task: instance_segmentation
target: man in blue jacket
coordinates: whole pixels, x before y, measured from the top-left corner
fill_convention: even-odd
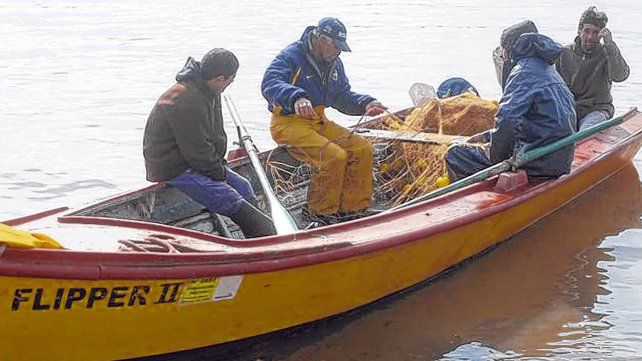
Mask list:
[[[268,108],[273,114],[270,128],[273,139],[280,145],[287,145],[291,155],[299,160],[312,165],[313,169],[309,186],[307,212],[322,216],[348,214],[364,210],[370,206],[372,193],[373,149],[367,140],[330,120],[325,116],[324,109],[329,106],[347,115],[377,115],[388,109],[370,96],[352,92],[339,56],[342,51],[351,51],[346,42],[346,28],[337,18],[324,18],[315,26],[308,26],[299,40],[291,44],[279,53],[267,69],[262,82],[262,94],[268,102]]]
[[[526,21],[506,29],[501,36],[502,57],[514,64],[506,80],[496,119],[496,129],[492,132],[489,144],[477,145],[468,144],[452,146],[446,153],[446,159],[450,180],[456,181],[509,158],[515,153],[522,153],[553,142],[573,134],[576,122],[573,96],[553,65],[563,52],[563,47],[547,37],[528,30],[535,28],[531,21]],[[524,168],[530,177],[554,178],[570,172],[575,146],[570,145],[526,164]]]

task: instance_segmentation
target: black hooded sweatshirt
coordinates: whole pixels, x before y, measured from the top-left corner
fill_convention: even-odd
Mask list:
[[[147,180],[155,182],[169,180],[190,169],[205,175],[215,180],[225,180],[225,157],[227,146],[227,138],[223,124],[220,94],[216,94],[207,87],[201,76],[200,63],[189,57],[185,66],[176,76],[177,83],[164,93],[156,103],[148,118],[144,133],[143,150],[147,175]]]
[[[578,35],[573,44],[566,46],[560,58],[556,64],[556,68],[574,95],[578,120],[583,118],[589,113],[596,110],[605,111],[611,118],[614,114],[614,109],[611,91],[612,82],[621,82],[627,79],[629,75],[629,68],[615,43],[607,45],[599,45],[590,52],[583,52]]]

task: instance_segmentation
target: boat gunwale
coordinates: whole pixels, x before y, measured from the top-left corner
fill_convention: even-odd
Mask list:
[[[68,211],[70,207],[58,207],[52,209],[24,216],[3,221],[0,222],[6,225],[11,226],[15,226],[26,223],[41,219],[46,218],[53,215]]]
[[[487,207],[479,211],[452,218],[442,222],[407,232],[387,235],[374,241],[357,244],[339,242],[340,247],[309,247],[288,255],[284,252],[259,250],[238,253],[234,255],[211,252],[174,254],[158,253],[136,253],[35,249],[6,249],[0,256],[0,276],[77,279],[154,279],[187,278],[211,275],[229,275],[258,273],[298,267],[363,255],[398,246],[442,233],[483,219],[527,201],[580,176],[594,165],[615,157],[640,138],[642,132],[640,128],[617,142],[605,152],[597,155],[574,169],[572,173],[559,178],[531,185],[528,190],[517,190],[518,195],[513,198]],[[331,238],[333,234],[358,229],[371,223],[378,223],[389,219],[402,218],[409,214],[428,211],[432,207],[475,192],[492,189],[497,176],[448,194],[391,212],[328,227],[300,232],[297,242],[305,242],[305,238],[314,238],[321,234]],[[265,238],[254,241],[237,241],[245,243],[255,243],[247,247],[267,246],[276,242],[265,243]],[[623,167],[625,163],[580,193],[583,194]],[[635,112],[629,116],[628,121],[641,113]],[[558,207],[542,215],[538,219],[558,209]],[[277,241],[289,236],[277,236]],[[570,197],[566,204],[577,197]],[[537,221],[524,225],[522,229]],[[126,197],[135,191],[119,197]],[[267,237],[268,241],[276,237]],[[112,198],[102,203],[116,199]]]

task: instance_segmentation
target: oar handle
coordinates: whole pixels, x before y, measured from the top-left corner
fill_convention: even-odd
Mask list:
[[[623,123],[626,118],[637,110],[633,109],[623,115],[595,125],[589,128],[580,131],[574,134],[554,142],[521,154],[517,154],[511,162],[514,167],[517,168],[527,163],[567,146],[589,137],[601,131]]]
[[[224,98],[226,104],[239,133],[239,139],[245,148],[251,163],[263,190],[269,206],[272,219],[277,234],[290,234],[295,233],[298,229],[297,225],[293,218],[283,205],[281,205],[272,188],[258,156],[258,152],[253,142],[240,118],[232,100],[229,95],[225,95]]]

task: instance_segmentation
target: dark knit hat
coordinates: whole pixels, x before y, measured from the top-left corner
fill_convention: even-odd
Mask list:
[[[583,12],[579,21],[578,32],[582,30],[584,24],[590,24],[595,26],[601,29],[605,27],[608,21],[608,18],[604,12],[597,10],[596,6],[591,6]]]
[[[529,20],[524,21],[519,23],[511,26],[505,29],[502,33],[500,39],[500,44],[502,47],[510,52],[512,46],[519,36],[526,33],[538,33],[537,27],[533,21]]]
[[[201,61],[201,75],[204,80],[210,80],[217,76],[222,75],[226,77],[236,74],[239,64],[238,60],[234,54],[228,50],[220,48],[214,48],[204,55]]]

